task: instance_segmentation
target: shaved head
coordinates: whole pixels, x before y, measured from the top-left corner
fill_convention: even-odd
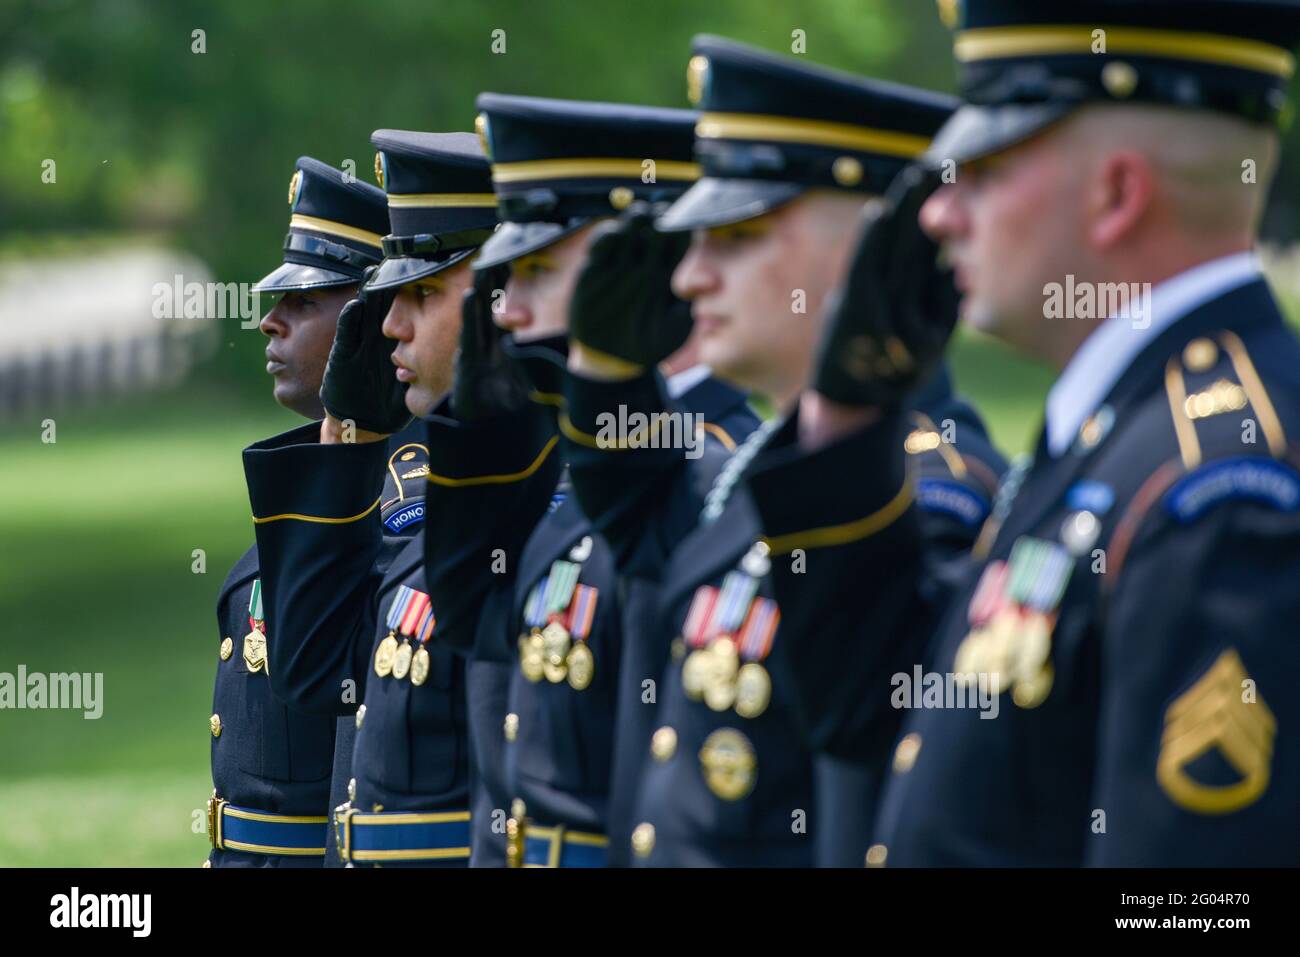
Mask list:
[[[921,210],[921,226],[944,243],[957,271],[965,321],[1034,356],[1061,368],[1106,315],[1055,317],[1045,307],[1049,290],[1066,285],[1151,287],[1204,262],[1251,249],[1278,161],[1279,141],[1276,131],[1222,114],[1142,104],[1091,104],[1025,141],[960,167],[954,183],[940,187]]]

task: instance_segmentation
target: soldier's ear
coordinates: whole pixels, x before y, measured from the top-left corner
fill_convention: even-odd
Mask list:
[[[1096,250],[1103,252],[1111,251],[1131,240],[1142,222],[1152,213],[1156,190],[1155,173],[1148,157],[1135,150],[1118,150],[1103,156],[1086,183],[1084,194],[1087,235]]]

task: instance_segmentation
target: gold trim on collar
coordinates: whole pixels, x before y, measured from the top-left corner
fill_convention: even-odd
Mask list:
[[[363,243],[376,247],[382,247],[382,238],[379,234],[357,228],[335,221],[302,214],[291,215],[290,228],[297,228],[320,232]]]
[[[965,30],[955,38],[954,55],[961,62],[1012,57],[1083,54],[1092,53],[1094,30],[1104,30],[1107,55],[1147,56],[1182,59],[1230,66],[1271,74],[1288,80],[1295,71],[1295,59],[1289,51],[1268,43],[1215,34],[1128,27],[1097,27],[1085,25],[991,27]]]
[[[745,113],[704,113],[696,123],[696,136],[702,139],[727,139],[789,142],[848,149],[911,158],[921,155],[931,144],[929,137],[844,123]]]
[[[489,208],[497,206],[495,193],[418,193],[416,194],[388,194],[388,204],[390,208]]]
[[[493,180],[497,183],[513,183],[537,180],[564,179],[587,177],[641,179],[644,160],[635,158],[574,158],[565,159],[535,160],[493,164],[492,169]],[[681,180],[694,180],[700,177],[700,167],[698,163],[669,160],[653,160],[656,179]]]
[[[379,507],[381,498],[377,498],[371,506],[362,512],[352,516],[338,518],[330,517],[313,516],[299,513],[284,513],[263,517],[253,516],[253,524],[261,524],[283,520],[294,520],[322,524],[346,524],[358,521],[365,517]]]

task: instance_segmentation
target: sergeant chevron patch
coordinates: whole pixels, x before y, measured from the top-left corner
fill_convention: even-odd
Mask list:
[[[1157,766],[1157,781],[1172,801],[1181,807],[1200,814],[1224,814],[1238,811],[1255,802],[1267,789],[1277,721],[1261,697],[1245,694],[1248,675],[1235,648],[1226,650],[1200,679],[1170,705],[1165,714],[1165,724]],[[1241,777],[1235,784],[1203,784],[1187,772],[1190,764],[1216,750]]]

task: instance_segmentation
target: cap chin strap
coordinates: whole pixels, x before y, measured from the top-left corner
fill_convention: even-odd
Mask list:
[[[493,227],[438,234],[423,233],[412,236],[385,236],[382,241],[382,246],[385,257],[411,257],[429,259],[436,258],[441,254],[446,254],[482,245],[495,232]]]
[[[379,262],[379,258],[343,244],[319,237],[301,233],[289,232],[286,237],[283,251],[315,256],[348,266],[360,271]]]

